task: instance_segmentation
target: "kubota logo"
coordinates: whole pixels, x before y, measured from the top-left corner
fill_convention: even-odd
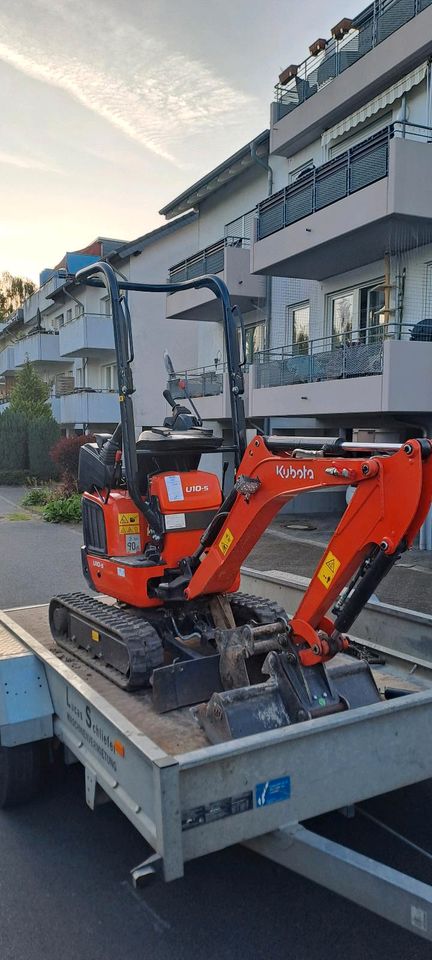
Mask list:
[[[199,485],[192,485],[186,486],[186,493],[193,493],[208,492],[209,488],[208,485],[201,485],[197,484]]]
[[[286,479],[313,480],[315,479],[314,471],[310,468],[306,468],[306,466],[299,467],[297,468],[293,466],[278,465],[276,468],[276,475]]]

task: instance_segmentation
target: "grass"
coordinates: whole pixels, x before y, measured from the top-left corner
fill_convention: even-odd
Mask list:
[[[18,521],[27,521],[32,519],[31,514],[25,513],[16,512],[8,515],[3,519],[5,519],[13,522]]]

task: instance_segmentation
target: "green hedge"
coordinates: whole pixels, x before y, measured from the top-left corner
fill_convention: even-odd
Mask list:
[[[57,478],[58,472],[56,467],[50,456],[50,452],[55,443],[59,440],[60,434],[60,429],[58,424],[55,420],[39,419],[29,421],[28,430],[28,447],[29,469],[30,474],[44,481]]]
[[[0,485],[13,486],[19,486],[25,484],[28,478],[28,470],[0,470]]]
[[[23,413],[14,411],[7,409],[0,417],[0,463],[7,464],[8,471],[19,470],[23,470],[27,471],[28,465],[28,455],[27,432],[28,423],[27,418]]]
[[[50,451],[60,438],[60,428],[56,421],[45,417],[29,419],[23,412],[7,409],[0,417],[0,463],[7,465],[7,469],[0,472],[5,478],[0,483],[9,484],[24,483],[28,475],[43,481],[58,478],[58,471],[55,463],[51,460]],[[7,478],[9,474],[18,471],[17,477],[11,480]]]

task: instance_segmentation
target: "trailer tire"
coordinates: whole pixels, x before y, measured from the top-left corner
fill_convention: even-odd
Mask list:
[[[29,801],[38,791],[41,783],[42,767],[42,751],[40,742],[33,742],[11,747],[0,746],[0,808],[4,808]]]

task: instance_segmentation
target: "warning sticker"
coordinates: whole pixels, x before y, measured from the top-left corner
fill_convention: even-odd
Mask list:
[[[329,588],[341,564],[335,555],[330,550],[325,558],[323,563],[317,575],[319,580],[327,590]]]
[[[120,513],[118,519],[119,534],[139,534],[139,516],[138,512],[136,513]]]
[[[227,527],[219,543],[219,548],[224,555],[227,553],[231,545],[234,540],[234,536]]]

